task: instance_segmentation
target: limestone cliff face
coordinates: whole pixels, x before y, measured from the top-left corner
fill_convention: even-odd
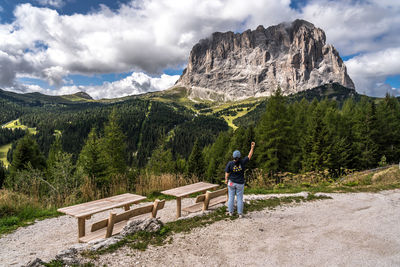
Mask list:
[[[216,100],[236,100],[250,97],[269,96],[279,85],[284,94],[291,94],[325,84],[336,82],[346,87],[354,89],[354,85],[346,70],[345,66],[338,53],[332,45],[326,43],[325,32],[305,20],[296,20],[291,23],[284,23],[266,28],[260,26],[254,31],[248,30],[240,34],[231,32],[222,33],[216,32],[209,38],[201,41],[192,48],[187,67],[175,86],[183,86],[189,89],[189,97]]]

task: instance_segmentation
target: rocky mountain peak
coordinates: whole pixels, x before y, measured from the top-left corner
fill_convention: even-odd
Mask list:
[[[201,40],[193,47],[189,57],[188,64],[176,85],[188,88],[190,92],[189,97],[223,101],[241,99],[251,97],[268,96],[279,86],[284,94],[290,94],[316,87],[322,85],[336,82],[346,87],[354,89],[354,85],[348,74],[345,66],[338,53],[332,45],[326,43],[326,37],[324,31],[316,27],[311,23],[304,20],[296,20],[290,23],[283,23],[266,28],[261,25],[254,30],[247,30],[242,33],[224,32],[215,32],[208,38]]]

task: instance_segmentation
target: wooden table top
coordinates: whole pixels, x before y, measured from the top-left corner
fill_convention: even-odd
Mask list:
[[[177,197],[181,197],[189,195],[193,193],[195,193],[211,189],[215,189],[220,185],[203,182],[199,182],[197,183],[188,185],[175,188],[160,192],[163,194]]]
[[[146,199],[146,197],[139,195],[128,193],[123,194],[107,198],[97,200],[89,202],[67,207],[61,208],[57,210],[57,211],[76,217],[84,217],[89,216],[93,214],[107,210],[124,206],[139,202],[140,201]]]

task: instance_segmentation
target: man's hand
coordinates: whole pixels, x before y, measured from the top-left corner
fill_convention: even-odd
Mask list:
[[[252,156],[254,151],[255,143],[256,142],[251,142],[251,147],[248,157],[250,160]]]
[[[225,184],[227,184],[228,183],[229,173],[225,173]]]

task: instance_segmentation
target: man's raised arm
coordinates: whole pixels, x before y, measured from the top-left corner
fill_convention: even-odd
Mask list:
[[[248,157],[250,160],[252,156],[254,151],[255,143],[256,142],[252,142],[251,144],[251,148],[249,154],[248,153]]]

